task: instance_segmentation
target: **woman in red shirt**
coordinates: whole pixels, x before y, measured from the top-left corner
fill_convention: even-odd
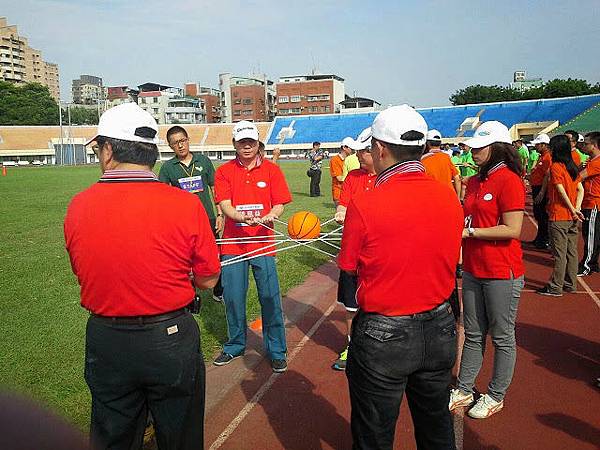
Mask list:
[[[524,268],[519,238],[521,231],[525,198],[525,189],[521,176],[522,171],[519,157],[512,145],[512,139],[506,126],[494,120],[482,124],[465,144],[472,148],[472,157],[479,170],[479,175],[471,177],[468,183],[464,202],[465,228],[463,233],[463,304],[465,339],[457,387],[451,391],[449,410],[474,404],[473,386],[482,364],[487,334],[491,337],[495,349],[493,374],[488,386],[488,392],[482,395],[468,411],[468,415],[474,418],[486,418],[502,409],[504,397],[512,379],[516,357],[515,324],[519,299],[524,283]]]
[[[577,282],[578,256],[577,246],[578,238],[578,222],[584,219],[581,209],[584,193],[577,164],[573,161],[569,139],[566,135],[557,135],[550,139],[550,146],[552,154],[552,164],[549,171],[547,212],[549,217],[550,246],[554,257],[554,269],[549,283],[537,291],[539,294],[558,297],[562,296],[562,292],[572,292],[576,290]]]

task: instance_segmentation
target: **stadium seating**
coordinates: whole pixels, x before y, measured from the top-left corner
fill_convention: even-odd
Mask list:
[[[600,104],[569,121],[552,131],[553,134],[561,133],[569,129],[573,129],[582,133],[586,133],[592,131],[596,131],[600,130]]]
[[[561,125],[600,103],[600,94],[579,97],[496,103],[434,108],[423,108],[417,109],[425,118],[430,128],[438,129],[444,137],[458,137],[461,124],[465,119],[479,115],[480,121],[498,120],[509,127],[521,123],[552,121],[558,121]],[[283,144],[307,144],[313,141],[328,142],[339,142],[346,136],[357,136],[360,131],[370,125],[376,113],[367,114],[281,117],[277,117],[267,144],[275,145],[281,142],[281,138],[291,133],[281,133],[281,131],[292,124],[293,136],[284,138]],[[468,130],[462,135],[467,136],[473,135],[473,130]]]

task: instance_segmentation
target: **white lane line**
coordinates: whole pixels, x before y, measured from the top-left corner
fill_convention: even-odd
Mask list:
[[[237,428],[244,419],[258,403],[271,387],[281,374],[273,373],[230,423],[226,428],[212,444],[209,450],[215,450],[221,447],[225,442]],[[326,318],[330,315],[338,303],[334,302],[305,335],[288,356],[288,364],[292,362],[308,341],[317,330]]]
[[[583,277],[577,277],[578,282],[580,283],[586,292],[594,301],[599,308],[600,308],[600,300],[596,294],[582,278]],[[531,218],[530,214],[526,211],[524,212],[537,231],[538,226],[536,222]]]

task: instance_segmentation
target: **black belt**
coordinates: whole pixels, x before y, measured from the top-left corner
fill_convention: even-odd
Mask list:
[[[417,313],[404,315],[392,316],[385,316],[381,314],[374,312],[361,312],[359,309],[359,313],[366,315],[377,315],[381,317],[389,318],[390,320],[405,319],[410,319],[427,320],[432,318],[444,311],[451,313],[452,311],[449,301],[444,301],[443,303],[433,309]]]
[[[93,317],[102,321],[113,324],[134,325],[138,324],[139,325],[152,324],[161,322],[176,318],[184,314],[186,310],[185,307],[177,310],[162,314],[141,316],[123,316],[115,317],[92,314]]]

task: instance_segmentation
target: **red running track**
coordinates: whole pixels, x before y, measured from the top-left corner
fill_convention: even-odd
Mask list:
[[[350,409],[345,375],[329,367],[345,344],[345,315],[335,303],[337,269],[330,263],[313,272],[304,284],[292,290],[284,300],[288,326],[289,370],[283,374],[272,374],[268,361],[263,361],[261,339],[253,334],[250,340],[252,349],[245,356],[224,367],[209,367],[207,373],[206,449],[350,449],[352,444],[349,426]],[[458,449],[600,449],[600,389],[595,386],[595,379],[600,376],[600,330],[598,324],[600,316],[600,273],[581,279],[577,292],[558,298],[540,296],[532,292],[548,280],[551,270],[552,260],[549,253],[525,249],[526,283],[520,304],[517,325],[518,358],[514,378],[501,412],[488,419],[477,421],[459,412],[454,415]],[[408,410],[404,401],[396,433],[395,449],[415,449],[413,431]],[[476,387],[484,393],[491,373],[492,347],[491,342]],[[536,235],[533,221],[525,218],[523,240],[531,240]]]

